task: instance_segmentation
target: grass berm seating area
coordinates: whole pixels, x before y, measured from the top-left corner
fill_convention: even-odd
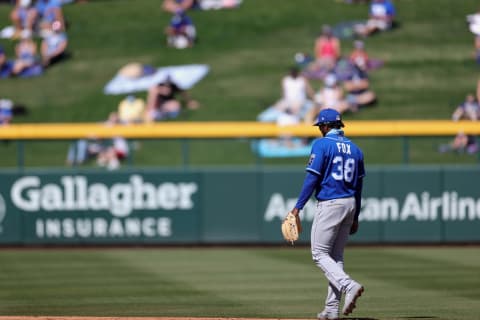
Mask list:
[[[102,89],[121,67],[131,62],[139,62],[157,67],[197,63],[210,65],[210,73],[191,90],[191,95],[201,103],[201,109],[183,112],[175,121],[254,121],[257,115],[280,97],[280,80],[294,62],[296,52],[312,53],[314,40],[324,24],[334,25],[340,22],[366,19],[368,9],[367,5],[350,5],[334,0],[300,0],[290,1],[268,0],[247,0],[236,10],[191,11],[190,15],[197,26],[200,42],[192,49],[178,50],[165,47],[163,31],[171,16],[161,10],[160,0],[93,0],[82,4],[65,5],[64,11],[68,24],[70,58],[51,67],[41,77],[26,79],[2,79],[0,85],[0,96],[27,105],[30,114],[14,119],[14,123],[102,122],[124,97],[104,95]],[[473,35],[468,29],[465,16],[478,11],[478,0],[402,0],[396,2],[399,24],[395,30],[364,39],[369,56],[385,61],[385,65],[370,74],[371,84],[378,97],[378,104],[354,114],[345,114],[347,136],[349,120],[368,120],[449,119],[454,108],[463,101],[467,93],[474,93],[479,69],[474,58]],[[248,140],[191,141],[189,145],[190,162],[195,165],[239,165],[256,163]],[[182,145],[178,141],[168,140],[161,141],[145,140],[134,154],[134,164],[143,166],[176,165],[181,162]],[[478,158],[474,155],[439,154],[437,146],[449,138],[411,138],[410,149],[411,164],[477,163]],[[63,167],[69,141],[25,143],[25,166]],[[356,140],[364,150],[367,164],[396,164],[402,161],[402,139],[361,138]],[[0,167],[16,166],[16,143],[0,143]],[[264,164],[304,164],[305,158],[264,160]],[[0,8],[0,26],[8,25],[11,6],[2,4]],[[342,40],[342,52],[347,55],[352,50],[353,40]],[[13,55],[13,41],[1,39],[9,57]],[[314,80],[313,85],[317,90],[322,83]],[[138,94],[146,99],[146,92]]]

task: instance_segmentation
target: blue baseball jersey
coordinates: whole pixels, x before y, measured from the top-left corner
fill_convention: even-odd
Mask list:
[[[321,201],[339,198],[355,197],[357,204],[357,208],[356,217],[358,217],[360,207],[363,184],[362,178],[365,176],[364,159],[362,151],[356,145],[343,135],[343,131],[339,130],[331,130],[325,137],[315,140],[312,146],[311,154],[306,168],[307,174],[303,185],[302,190],[295,207],[301,210],[314,191],[316,199]]]
[[[359,185],[359,180],[365,176],[364,159],[362,151],[352,142],[342,134],[331,130],[324,138],[317,139],[313,145],[309,161],[306,168],[307,171],[318,176],[317,183],[315,190],[315,197],[319,200],[327,200],[337,198],[344,198],[354,196]]]

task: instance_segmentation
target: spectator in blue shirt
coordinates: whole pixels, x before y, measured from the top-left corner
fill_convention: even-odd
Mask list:
[[[47,29],[48,31],[50,25],[56,21],[59,21],[64,27],[64,19],[62,10],[61,5],[62,3],[58,0],[37,0],[34,9],[35,9],[34,13],[34,17],[35,21],[39,23],[39,26],[41,30]]]
[[[355,30],[360,36],[367,36],[372,34],[376,32],[390,30],[393,26],[396,16],[396,10],[393,4],[390,0],[372,0],[369,9],[369,18],[365,25],[356,25]]]
[[[9,77],[12,71],[12,66],[13,66],[12,62],[8,60],[4,50],[2,46],[0,46],[0,78],[5,78]]]
[[[12,74],[16,76],[20,75],[25,70],[32,67],[36,64],[37,60],[37,47],[35,42],[31,38],[22,39],[15,47],[16,53],[16,58],[13,65],[12,70]]]
[[[355,65],[352,73],[344,82],[344,87],[347,94],[346,100],[348,101],[350,111],[354,112],[359,110],[360,108],[372,105],[376,102],[376,94],[371,90],[367,72],[359,67]]]
[[[0,99],[0,126],[4,125],[8,125],[10,123],[13,116],[12,107],[13,109],[13,103],[11,100],[5,99]]]
[[[22,35],[27,36],[31,35],[33,27],[35,10],[33,6],[31,0],[17,0],[15,6],[10,14],[10,19],[15,29],[15,34],[12,36],[15,38],[20,38]]]
[[[178,11],[171,19],[169,25],[165,31],[167,38],[167,45],[180,49],[192,47],[196,39],[196,29],[191,18],[186,15],[184,11]]]

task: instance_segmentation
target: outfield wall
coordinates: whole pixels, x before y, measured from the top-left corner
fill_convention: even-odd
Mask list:
[[[293,207],[302,184],[304,174],[300,168],[282,169],[170,170],[141,170],[116,172],[90,171],[28,171],[23,174],[0,172],[0,244],[176,244],[283,243],[280,232],[280,224],[287,211]],[[435,243],[480,242],[480,192],[478,186],[480,179],[480,168],[426,167],[371,167],[365,180],[360,232],[350,239],[358,243],[409,243],[416,242]],[[310,201],[302,213],[305,230],[309,230],[315,209],[315,201]],[[309,232],[303,232],[301,240],[308,243]]]

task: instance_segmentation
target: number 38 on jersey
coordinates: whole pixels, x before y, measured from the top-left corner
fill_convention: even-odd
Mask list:
[[[341,156],[335,156],[332,161],[333,169],[331,175],[334,179],[339,181],[343,180],[347,182],[352,182],[354,177],[355,169],[355,159],[348,157],[345,158]],[[339,152],[347,155],[351,155],[351,151],[350,144],[338,142],[336,144]]]

